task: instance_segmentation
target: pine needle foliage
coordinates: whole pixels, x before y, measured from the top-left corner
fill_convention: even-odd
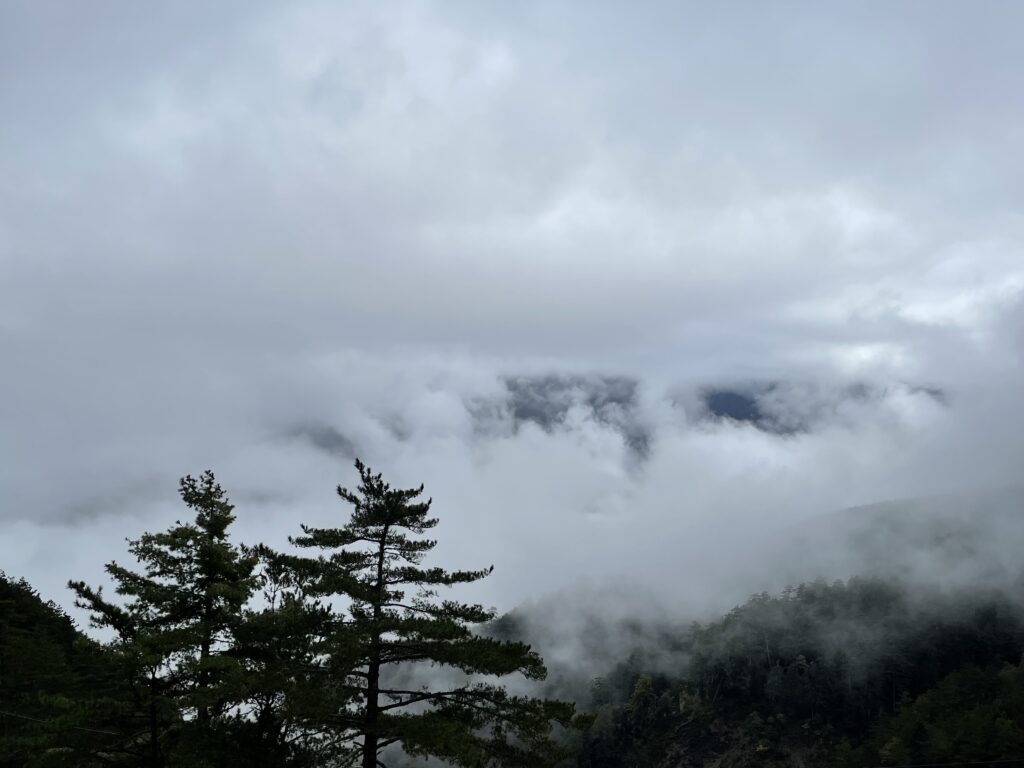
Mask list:
[[[350,521],[338,528],[303,527],[303,534],[290,540],[299,548],[320,550],[319,556],[305,560],[304,568],[315,576],[310,595],[347,602],[348,617],[325,647],[332,664],[344,677],[343,684],[352,701],[328,719],[340,738],[355,747],[351,764],[367,768],[386,766],[383,756],[388,748],[400,748],[407,755],[436,757],[458,766],[537,766],[557,765],[565,753],[550,736],[552,724],[570,727],[575,716],[572,704],[511,694],[495,680],[516,673],[530,680],[542,680],[547,673],[540,657],[526,644],[487,637],[476,629],[496,616],[494,610],[440,597],[440,589],[481,580],[494,568],[450,571],[423,563],[437,542],[426,535],[439,521],[430,515],[431,499],[422,500],[423,488],[395,489],[357,459],[360,482],[355,491],[338,486],[338,496],[352,507]],[[451,684],[411,683],[419,670],[438,666],[427,678],[436,682],[445,671]]]
[[[126,738],[132,743],[124,747],[145,756],[145,765],[164,766],[171,749],[179,755],[194,752],[198,762],[214,740],[212,732],[214,721],[226,715],[240,696],[236,688],[243,668],[229,652],[243,609],[255,589],[253,571],[256,560],[229,541],[228,529],[235,518],[232,503],[209,470],[197,478],[186,476],[179,482],[180,499],[196,514],[193,523],[177,522],[165,532],[143,534],[139,539],[128,540],[130,552],[143,568],[139,572],[112,562],[105,567],[122,602],[109,602],[101,592],[78,580],[68,583],[77,596],[76,605],[92,612],[92,626],[116,631],[116,649],[126,667],[137,706],[137,722]]]

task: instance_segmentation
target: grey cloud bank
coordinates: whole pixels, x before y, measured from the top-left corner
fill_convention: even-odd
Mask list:
[[[188,4],[143,11],[134,3],[14,3],[0,9],[0,409],[0,568],[28,577],[61,602],[67,577],[95,579],[103,560],[123,555],[122,538],[175,519],[174,478],[212,466],[239,502],[241,538],[282,537],[341,510],[330,494],[355,451],[402,483],[426,482],[443,522],[439,557],[498,565],[479,597],[504,606],[568,585],[629,578],[693,605],[718,598],[740,554],[822,512],[874,501],[1014,482],[1024,453],[1021,408],[1024,154],[1019,8],[1002,4],[722,6],[524,3],[485,12],[479,4],[402,3]],[[760,419],[717,418],[708,393],[750,385]]]

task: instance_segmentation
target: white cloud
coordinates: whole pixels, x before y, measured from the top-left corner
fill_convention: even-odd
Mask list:
[[[613,4],[522,4],[485,13],[476,4],[303,2],[288,5],[183,3],[157,13],[119,2],[59,19],[39,5],[17,3],[0,12],[0,348],[5,367],[0,382],[0,512],[12,528],[0,545],[0,565],[56,588],[67,576],[94,576],[125,535],[164,524],[178,474],[213,466],[247,511],[245,535],[285,536],[301,520],[337,516],[329,491],[348,470],[301,435],[301,427],[328,426],[401,483],[427,483],[445,520],[441,544],[446,559],[495,561],[499,569],[483,595],[504,605],[581,578],[628,575],[699,596],[760,536],[817,512],[886,497],[1014,479],[1019,468],[1021,138],[1015,8],[982,14],[953,6],[877,10],[806,7],[795,17],[752,3],[741,26],[718,10],[655,3],[638,12]],[[642,461],[618,425],[578,401],[556,429],[512,422],[503,375],[624,374],[640,382],[629,416],[650,442]],[[697,420],[693,406],[701,384],[776,381],[775,414],[814,427],[790,436]],[[59,576],[31,554],[55,533],[93,546],[64,553]],[[837,395],[859,381],[884,394],[858,400]],[[941,387],[947,404],[914,387]]]

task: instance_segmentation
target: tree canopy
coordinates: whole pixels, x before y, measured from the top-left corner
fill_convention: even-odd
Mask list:
[[[146,533],[129,543],[129,551],[144,568],[139,572],[112,562],[105,567],[122,602],[107,601],[101,591],[79,581],[70,582],[79,606],[91,610],[93,626],[116,631],[115,651],[129,671],[129,680],[141,727],[130,727],[123,750],[146,757],[150,766],[163,766],[169,750],[191,754],[193,762],[200,765],[214,740],[212,729],[215,720],[222,720],[241,699],[238,684],[243,672],[238,656],[232,652],[235,631],[241,622],[242,610],[254,591],[254,558],[229,541],[228,529],[235,518],[232,505],[210,471],[197,478],[185,476],[178,487],[182,502],[196,514],[193,522],[176,524],[163,533]]]
[[[362,768],[381,766],[381,751],[399,744],[406,754],[438,757],[464,766],[539,766],[558,763],[565,751],[547,736],[551,722],[570,727],[575,713],[571,704],[512,695],[491,679],[517,673],[537,681],[547,675],[541,658],[523,643],[487,637],[473,628],[495,618],[493,610],[440,597],[441,589],[483,579],[493,568],[451,571],[423,563],[437,541],[424,536],[439,523],[430,513],[431,500],[421,501],[423,487],[398,490],[357,460],[360,483],[355,492],[339,486],[336,492],[352,508],[349,522],[334,528],[303,527],[303,535],[291,539],[297,547],[321,552],[316,558],[291,561],[298,572],[316,574],[309,594],[324,598],[339,597],[346,601],[348,616],[327,648],[331,660],[345,675],[344,689],[353,695],[350,705],[330,718],[340,738],[356,746]],[[438,684],[437,666],[463,673],[449,684]],[[419,678],[407,668],[421,664]]]
[[[339,498],[349,506],[335,528],[304,526],[285,552],[264,544],[245,546],[231,541],[236,509],[211,472],[182,478],[178,492],[193,519],[127,541],[138,567],[111,562],[104,567],[114,586],[115,599],[82,581],[69,581],[78,605],[90,612],[92,625],[111,636],[104,644],[87,638],[56,607],[40,604],[27,584],[3,581],[20,610],[0,614],[0,688],[11,711],[0,707],[0,766],[144,766],[148,768],[187,768],[191,766],[384,766],[409,757],[434,757],[461,766],[553,766],[570,753],[551,730],[578,725],[573,704],[531,696],[527,689],[547,674],[542,659],[523,642],[493,638],[479,629],[496,617],[493,609],[444,597],[441,591],[484,578],[493,569],[449,570],[425,561],[437,542],[425,535],[438,524],[419,488],[397,490],[357,461],[360,482],[355,492],[338,487]],[[511,693],[499,680],[517,673],[520,691]]]

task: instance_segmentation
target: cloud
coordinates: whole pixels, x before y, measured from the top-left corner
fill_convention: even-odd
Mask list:
[[[316,448],[334,457],[346,460],[353,460],[358,457],[359,451],[351,440],[332,426],[325,424],[308,424],[295,427],[289,432],[289,436],[304,440]]]
[[[1007,482],[1019,473],[1021,350],[1021,153],[1016,9],[993,5],[876,11],[805,6],[796,16],[750,3],[741,26],[720,10],[665,3],[630,11],[614,4],[521,4],[485,14],[475,4],[302,2],[283,6],[259,3],[189,4],[144,13],[128,2],[89,10],[15,2],[0,12],[0,402],[0,514],[8,529],[0,548],[5,570],[30,577],[58,599],[66,577],[97,578],[101,561],[123,553],[121,538],[174,519],[176,476],[213,466],[239,503],[241,537],[283,539],[298,523],[340,520],[331,489],[352,476],[346,460],[355,452],[403,484],[426,482],[442,516],[440,557],[499,566],[480,598],[504,606],[571,583],[634,578],[679,602],[700,603],[745,589],[734,565],[764,538],[821,512],[881,499]],[[707,400],[709,391],[743,397],[748,418]],[[49,559],[46,541],[79,545]]]

